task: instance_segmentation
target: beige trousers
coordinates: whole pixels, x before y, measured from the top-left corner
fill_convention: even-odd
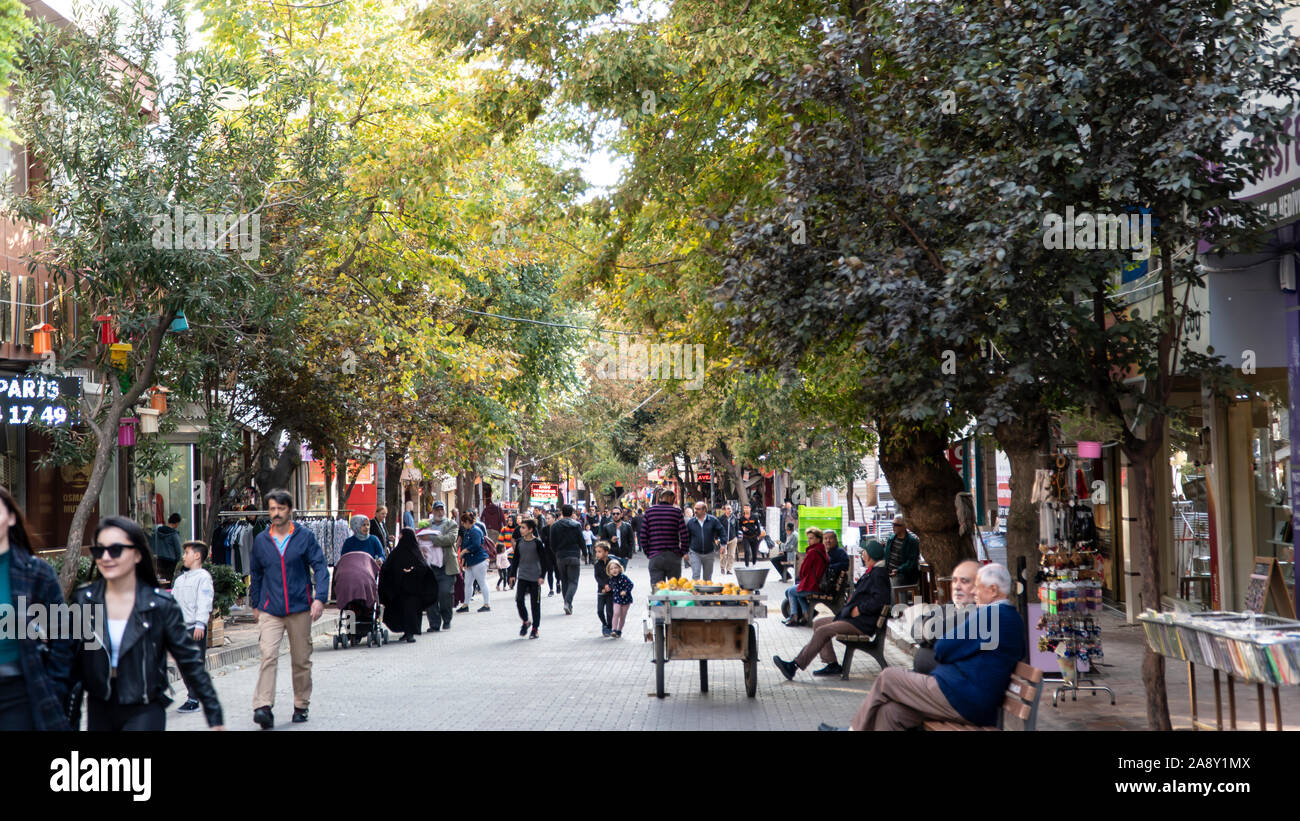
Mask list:
[[[738,539],[732,539],[719,551],[720,559],[720,572],[725,573],[731,573],[734,563]]]
[[[258,631],[261,662],[252,708],[273,707],[275,698],[275,687],[280,649],[284,634],[288,634],[295,708],[306,709],[309,705],[312,690],[311,671],[311,655],[312,649],[310,634],[312,622],[310,610],[283,617],[273,616],[263,612],[258,616]]]
[[[948,702],[934,677],[894,667],[887,667],[877,678],[866,700],[854,716],[850,726],[854,731],[871,730],[898,731],[920,726],[927,720],[950,721],[968,723]]]

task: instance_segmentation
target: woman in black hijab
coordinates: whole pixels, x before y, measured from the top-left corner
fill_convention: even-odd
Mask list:
[[[403,633],[401,641],[414,643],[414,636],[420,633],[422,612],[437,600],[436,580],[419,548],[414,529],[403,528],[396,546],[382,566],[379,581],[379,598],[384,607],[384,622],[392,631]]]

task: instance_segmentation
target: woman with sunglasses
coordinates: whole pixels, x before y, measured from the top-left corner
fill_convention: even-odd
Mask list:
[[[222,710],[198,646],[187,639],[181,608],[169,593],[159,590],[145,532],[131,519],[113,516],[99,521],[90,550],[101,578],[75,592],[72,600],[90,610],[95,642],[78,642],[73,667],[73,681],[84,685],[88,703],[87,729],[91,731],[165,730],[165,709],[170,703],[166,658],[169,652],[176,661],[185,683],[201,702],[210,727],[224,730]],[[74,700],[79,711],[79,697]]]
[[[65,709],[69,670],[74,649],[71,637],[62,637],[56,640],[41,634],[37,626],[29,624],[24,638],[0,636],[0,730],[69,730]],[[64,607],[64,599],[55,572],[49,564],[33,555],[23,514],[7,489],[0,487],[0,619],[7,612],[13,613],[12,623],[28,614],[15,612],[19,603],[38,604],[51,609]]]

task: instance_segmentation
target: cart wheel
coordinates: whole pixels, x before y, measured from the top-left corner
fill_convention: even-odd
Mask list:
[[[700,665],[700,681],[701,693],[708,693],[708,677],[707,660],[701,659],[699,663]]]
[[[656,667],[656,696],[661,699],[665,697],[664,681],[665,671],[665,629],[663,624],[656,624],[654,630],[654,648]]]
[[[756,696],[757,684],[757,653],[756,630],[751,624],[748,628],[748,635],[749,645],[745,660],[745,679],[746,695],[751,698]]]

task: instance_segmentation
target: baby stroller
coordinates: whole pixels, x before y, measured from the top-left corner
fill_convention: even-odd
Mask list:
[[[335,567],[336,600],[341,603],[338,630],[332,642],[335,649],[358,645],[364,640],[368,646],[376,647],[388,643],[390,638],[389,632],[381,623],[381,611],[378,599],[378,579],[380,563],[363,551],[354,551],[341,556]]]

